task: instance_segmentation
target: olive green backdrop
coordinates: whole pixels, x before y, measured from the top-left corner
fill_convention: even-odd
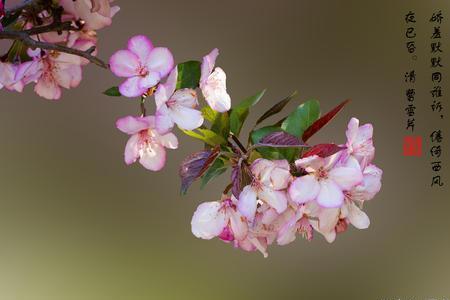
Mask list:
[[[295,90],[299,90],[300,100],[318,99],[326,111],[348,97],[354,101],[313,142],[345,142],[346,123],[354,115],[363,123],[370,122],[375,126],[376,164],[384,170],[382,191],[366,208],[373,224],[365,231],[350,230],[330,245],[320,236],[310,243],[300,239],[285,247],[271,246],[268,260],[258,254],[236,250],[218,240],[206,241],[196,239],[189,230],[192,213],[200,202],[217,200],[227,182],[224,176],[202,191],[195,185],[185,197],[179,197],[178,165],[183,157],[200,148],[201,144],[180,135],[180,150],[169,152],[167,166],[162,172],[152,173],[137,165],[126,168],[122,158],[127,137],[114,127],[117,117],[138,113],[137,101],[105,97],[100,92],[119,82],[111,73],[93,66],[86,67],[80,88],[64,92],[62,101],[52,102],[38,98],[29,86],[23,95],[0,91],[0,300],[57,300],[224,299],[418,299],[450,297],[450,237],[450,204],[449,115],[443,120],[435,120],[429,112],[430,97],[429,38],[433,27],[427,22],[433,11],[441,8],[444,13],[443,33],[445,77],[444,92],[450,94],[450,1],[307,1],[291,0],[269,1],[115,1],[122,9],[110,27],[100,32],[100,56],[106,60],[114,51],[125,46],[127,39],[134,34],[146,34],[158,45],[170,46],[178,62],[200,58],[216,46],[222,51],[217,63],[227,71],[229,91],[234,103],[264,88],[269,89],[261,105],[252,112],[249,123],[274,103]],[[405,119],[404,74],[413,64],[418,72],[417,91],[417,133],[425,137],[434,129],[447,127],[445,139],[445,189],[431,190],[430,155],[419,158],[404,158],[402,153]],[[413,62],[404,44],[404,16],[410,9],[417,12],[418,60]],[[450,104],[444,97],[447,112]]]

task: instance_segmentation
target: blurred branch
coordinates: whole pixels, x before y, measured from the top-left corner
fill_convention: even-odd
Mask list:
[[[85,51],[80,50],[64,46],[57,44],[48,43],[40,41],[35,40],[30,37],[30,33],[35,35],[37,30],[38,33],[51,32],[47,30],[49,30],[51,25],[47,26],[44,26],[33,29],[21,31],[9,30],[0,31],[0,39],[7,39],[20,41],[27,46],[32,49],[40,48],[40,49],[57,51],[79,56],[87,59],[91,62],[103,68],[109,68],[108,64],[104,62],[100,59],[92,55],[92,53],[95,49],[95,47],[91,47],[91,48]]]

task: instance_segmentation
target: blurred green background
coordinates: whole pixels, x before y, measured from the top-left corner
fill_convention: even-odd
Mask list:
[[[292,0],[270,1],[192,1],[115,1],[122,9],[110,27],[100,32],[100,57],[106,59],[115,51],[124,47],[128,38],[135,34],[146,34],[158,45],[170,47],[178,62],[200,58],[216,46],[222,51],[217,64],[227,71],[229,91],[234,103],[267,87],[268,92],[258,108],[252,111],[248,125],[275,102],[298,89],[300,97],[290,108],[311,97],[320,100],[324,112],[348,97],[353,100],[330,126],[314,138],[314,142],[344,142],[346,125],[352,115],[375,126],[376,164],[384,170],[382,191],[366,208],[372,222],[366,231],[350,230],[330,245],[319,235],[310,243],[300,239],[285,247],[271,246],[267,260],[258,253],[245,253],[217,240],[207,241],[196,239],[190,232],[191,216],[199,202],[216,200],[227,183],[224,176],[201,192],[197,183],[184,198],[179,195],[178,166],[184,156],[200,148],[200,144],[179,134],[180,150],[169,152],[167,167],[161,173],[151,173],[138,165],[127,167],[123,162],[123,151],[127,137],[114,127],[115,120],[121,116],[138,113],[138,103],[134,100],[108,98],[100,92],[120,81],[111,74],[92,65],[84,69],[84,80],[79,88],[65,92],[62,101],[52,102],[38,98],[30,87],[22,94],[0,91],[0,300],[18,300],[227,299],[409,299],[450,298],[450,261],[449,138],[444,139],[445,168],[442,174],[447,182],[440,190],[430,188],[431,178],[428,135],[435,128],[448,129],[450,115],[437,121],[429,111],[430,97],[429,38],[433,27],[427,22],[434,11],[442,9],[444,14],[443,35],[444,92],[449,94],[450,60],[450,1],[306,1]],[[416,132],[427,140],[422,158],[402,157],[402,140],[405,133],[405,84],[402,76],[414,66],[418,72]],[[417,13],[418,59],[414,62],[406,50],[404,16],[410,9]]]

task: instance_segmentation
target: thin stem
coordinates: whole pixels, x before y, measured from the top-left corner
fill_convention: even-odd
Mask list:
[[[65,22],[60,22],[62,23],[57,22],[53,23],[52,24],[38,27],[34,27],[30,29],[26,30],[23,30],[22,32],[29,35],[29,36],[46,33],[51,32],[72,31],[77,31],[80,29],[73,26],[72,27],[73,22],[71,21],[67,21]]]
[[[244,154],[248,153],[247,152],[247,150],[236,136],[232,133],[229,134],[229,135],[234,142],[239,148],[243,153]]]
[[[145,104],[146,96],[142,96],[141,99],[140,104],[140,108],[142,116],[143,117],[147,116],[146,115],[146,109]]]
[[[24,44],[32,49],[38,48],[48,50],[52,50],[79,56],[87,59],[91,62],[105,69],[109,68],[109,65],[98,58],[92,55],[92,47],[86,51],[83,51],[76,49],[60,45],[33,40],[26,31],[15,31],[5,30],[0,32],[0,39],[7,39],[20,41]]]

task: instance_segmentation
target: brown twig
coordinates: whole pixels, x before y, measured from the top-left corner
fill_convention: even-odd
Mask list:
[[[0,32],[0,39],[5,39],[16,40],[20,41],[24,44],[32,49],[41,48],[39,49],[52,50],[62,52],[82,57],[99,66],[108,69],[109,65],[98,58],[92,55],[92,47],[86,51],[84,51],[68,47],[62,45],[43,42],[32,39],[27,31],[21,31],[5,30]],[[39,28],[46,28],[43,26]]]
[[[62,23],[56,22],[49,25],[41,26],[32,28],[27,30],[23,30],[22,32],[29,35],[30,36],[51,32],[73,31],[77,31],[80,29],[78,28],[73,26],[73,22],[71,21],[68,21],[64,22],[60,22]]]

